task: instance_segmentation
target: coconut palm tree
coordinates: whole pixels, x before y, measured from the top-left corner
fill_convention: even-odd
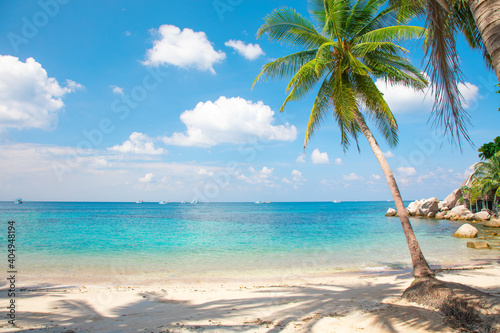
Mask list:
[[[428,34],[424,47],[427,57],[426,70],[429,74],[435,101],[432,115],[434,119],[433,125],[442,127],[445,134],[449,135],[450,141],[455,142],[460,146],[462,138],[472,144],[466,129],[470,123],[469,115],[464,108],[464,100],[457,85],[465,80],[460,68],[460,61],[456,48],[456,42],[459,32],[463,35],[471,48],[480,50],[488,68],[493,68],[500,83],[500,17],[499,13],[500,5],[499,0],[388,0],[393,5],[398,5],[400,9],[399,19],[404,22],[417,16],[424,20]]]
[[[486,197],[492,194],[493,196],[493,204],[496,205],[497,201],[500,197],[500,152],[498,152],[488,160],[477,163],[474,168],[474,172],[471,178],[472,179],[471,188],[472,197],[471,201],[480,198]]]
[[[333,111],[333,117],[340,129],[342,147],[346,150],[353,139],[357,145],[360,132],[365,136],[383,171],[388,182],[409,247],[415,277],[427,277],[433,274],[423,255],[410,223],[398,186],[391,170],[375,138],[365,121],[368,117],[378,128],[391,147],[398,144],[398,130],[396,121],[389,107],[375,83],[374,79],[380,78],[388,82],[418,89],[424,89],[427,85],[426,77],[401,55],[407,51],[395,42],[420,36],[424,33],[424,28],[398,25],[396,7],[392,6],[386,7],[386,0],[310,0],[310,13],[319,29],[311,21],[290,8],[285,7],[275,10],[265,18],[265,22],[257,32],[258,38],[266,34],[270,40],[306,49],[267,63],[255,80],[254,85],[260,80],[291,78],[287,88],[287,96],[280,111],[282,111],[288,102],[299,100],[319,85],[319,90],[310,114],[305,137],[304,148],[323,120]]]

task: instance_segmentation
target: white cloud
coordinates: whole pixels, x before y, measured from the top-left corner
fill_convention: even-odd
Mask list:
[[[187,126],[187,134],[176,132],[170,137],[163,137],[164,143],[170,145],[189,146],[208,147],[223,143],[233,143],[237,144],[248,143],[260,139],[284,141],[294,141],[297,135],[297,131],[296,127],[287,123],[283,125],[272,125],[274,118],[274,113],[269,106],[265,105],[260,101],[256,103],[251,102],[239,97],[231,98],[221,97],[215,102],[208,101],[198,103],[194,109],[183,112],[180,117],[181,121]]]
[[[257,170],[252,167],[249,167],[250,175],[248,176],[241,174],[237,175],[237,179],[242,180],[250,184],[259,184],[263,183],[267,186],[273,186],[272,181],[273,180],[269,179],[272,175],[274,168],[269,168],[264,166],[261,170]]]
[[[298,170],[293,170],[291,173],[292,177],[293,175],[292,180],[295,182],[302,182],[306,180],[303,176],[301,172]]]
[[[387,158],[391,158],[395,156],[391,151],[388,151],[382,154]]]
[[[146,59],[143,63],[148,66],[173,65],[182,68],[189,68],[193,67],[202,71],[209,71],[215,75],[213,65],[222,61],[227,57],[224,52],[215,50],[204,32],[196,32],[191,29],[186,28],[181,31],[178,27],[171,25],[161,25],[157,31],[153,29],[153,33],[157,38],[153,43],[153,47],[146,52]]]
[[[328,164],[330,163],[327,152],[321,153],[318,148],[317,148],[312,152],[311,157],[313,164]]]
[[[364,178],[355,174],[356,173],[351,173],[348,175],[343,175],[343,180],[348,181],[359,181],[364,180]]]
[[[225,43],[225,45],[234,49],[241,55],[247,59],[250,60],[254,60],[258,58],[260,56],[265,54],[261,48],[258,44],[251,44],[253,43],[246,44],[242,41],[238,40],[230,40]]]
[[[303,153],[299,155],[296,160],[296,163],[305,163],[305,161],[306,155]]]
[[[152,182],[154,178],[154,174],[152,173],[147,173],[145,176],[138,179],[140,181],[138,182],[145,183],[150,183]]]
[[[155,148],[153,139],[144,134],[138,132],[134,132],[129,136],[129,140],[127,140],[121,145],[115,145],[107,150],[123,153],[143,154],[152,155],[157,155],[162,154],[166,152],[163,148]]]
[[[214,174],[214,172],[213,171],[202,168],[200,168],[200,170],[198,172],[199,175],[206,176],[213,176]]]
[[[33,58],[28,58],[25,63],[21,61],[16,57],[0,55],[0,129],[5,128],[14,128],[18,129],[33,128],[38,128],[46,130],[54,129],[57,125],[58,121],[58,113],[64,109],[63,96],[76,90],[83,88],[83,86],[71,80],[66,80],[66,87],[61,87],[56,79],[48,77],[47,73],[40,63],[36,62]]]
[[[285,177],[282,179],[282,182],[287,184],[291,184],[294,183]]]
[[[423,111],[430,112],[434,103],[434,97],[431,91],[431,86],[423,91],[417,91],[402,85],[395,85],[387,84],[384,79],[377,79],[376,84],[380,91],[384,94],[384,98],[387,102],[393,113],[397,114],[417,112],[421,113]],[[468,82],[464,84],[459,82],[458,86],[460,92],[461,92],[465,100],[464,107],[468,107],[477,99],[479,90],[478,87]]]
[[[338,165],[343,165],[343,162],[341,158],[336,158],[335,160],[335,164]]]
[[[396,169],[398,173],[402,176],[406,177],[416,175],[417,173],[415,168],[413,167],[400,167]]]
[[[381,178],[381,176],[376,174],[373,174],[372,177],[377,180],[380,180]]]
[[[111,86],[113,93],[120,95],[123,95],[124,93],[123,88],[121,88],[115,85],[113,85]]]

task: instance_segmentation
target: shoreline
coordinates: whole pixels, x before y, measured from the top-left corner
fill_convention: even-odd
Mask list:
[[[34,286],[21,292],[18,298],[19,313],[16,322],[18,327],[9,327],[2,321],[0,329],[8,333],[30,329],[55,332],[116,332],[120,331],[177,332],[268,332],[274,331],[295,332],[349,332],[360,330],[367,332],[456,332],[447,323],[442,314],[402,301],[399,297],[413,280],[409,273],[393,271],[381,274],[365,273],[339,273],[321,277],[309,277],[279,281],[262,281],[202,282],[179,285],[128,285],[103,287],[86,285],[72,288],[68,286]],[[438,278],[447,281],[462,283],[496,295],[500,295],[500,261],[492,260],[487,266],[467,266],[441,269],[436,272]],[[2,299],[6,290],[2,287]]]

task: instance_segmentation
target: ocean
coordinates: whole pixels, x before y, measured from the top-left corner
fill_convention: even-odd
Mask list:
[[[16,269],[21,280],[44,283],[68,283],[99,282],[113,284],[129,283],[131,278],[137,282],[215,279],[219,278],[240,279],[260,277],[279,278],[324,275],[340,272],[356,271],[379,272],[411,269],[410,257],[398,217],[384,217],[385,212],[394,203],[385,202],[313,202],[256,204],[252,203],[208,203],[192,204],[170,203],[164,205],[149,203],[27,202],[21,204],[0,202],[1,229],[0,242],[7,263],[7,221],[15,221]],[[411,221],[425,256],[434,268],[467,265],[500,258],[499,241],[489,240],[496,248],[484,250],[466,248],[466,240],[451,236],[463,222],[454,221],[412,218]],[[490,232],[478,225],[481,235],[488,237]]]

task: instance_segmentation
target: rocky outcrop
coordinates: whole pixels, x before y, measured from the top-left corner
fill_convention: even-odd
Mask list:
[[[478,229],[469,224],[464,224],[455,232],[453,236],[461,238],[473,238],[477,236],[478,230]]]
[[[442,201],[439,203],[438,207],[439,211],[443,211],[444,208],[447,208],[449,210],[453,208],[457,203],[460,198],[461,198],[462,194],[460,189],[456,189]]]
[[[418,209],[418,215],[421,216],[426,216],[431,212],[435,214],[435,213],[439,212],[439,208],[438,207],[439,201],[438,199],[433,197],[422,202]]]
[[[391,208],[389,208],[386,213],[385,216],[391,217],[389,216],[395,216],[397,215],[397,211],[395,209]]]
[[[468,241],[467,243],[467,247],[471,248],[480,249],[485,249],[489,248],[489,244],[487,242],[483,241]]]
[[[407,211],[410,216],[416,216],[422,203],[422,202],[417,200],[409,204],[408,208],[407,206]],[[423,199],[422,200],[423,202]]]

